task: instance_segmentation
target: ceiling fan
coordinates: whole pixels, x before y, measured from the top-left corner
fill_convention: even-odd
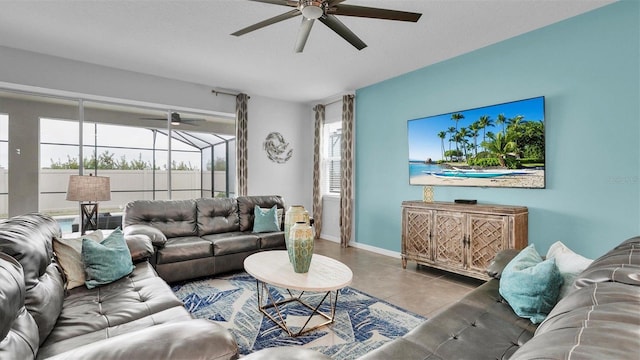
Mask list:
[[[193,119],[181,118],[180,114],[176,112],[172,112],[171,115],[171,125],[174,126],[178,126],[182,124],[186,124],[191,125],[206,121],[205,119]],[[168,118],[164,117],[164,118],[159,117],[157,118],[142,118],[140,119],[147,120],[162,121],[166,122]]]
[[[418,13],[400,11],[353,5],[340,4],[346,0],[249,0],[257,2],[286,6],[296,8],[290,11],[265,20],[232,33],[231,35],[240,36],[253,31],[299,15],[303,16],[294,49],[299,53],[303,50],[314,22],[316,18],[360,51],[367,46],[364,42],[341,22],[335,15],[392,20],[398,21],[417,22],[422,14]]]

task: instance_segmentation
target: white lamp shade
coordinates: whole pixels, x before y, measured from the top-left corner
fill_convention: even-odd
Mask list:
[[[94,202],[101,201],[107,201],[111,199],[110,188],[110,177],[71,175],[69,179],[67,194],[66,200],[73,201],[90,201]]]

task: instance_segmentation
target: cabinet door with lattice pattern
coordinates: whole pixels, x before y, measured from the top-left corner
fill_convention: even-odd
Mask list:
[[[406,260],[432,261],[432,254],[430,236],[432,226],[433,212],[430,210],[407,208],[403,208],[403,222],[403,237],[402,241],[403,267],[406,267]]]
[[[459,213],[443,211],[437,211],[434,216],[434,238],[433,242],[434,250],[434,261],[443,266],[458,268],[464,268],[465,252],[464,245],[466,225],[466,215],[463,213]]]
[[[469,214],[469,219],[468,266],[469,270],[477,271],[483,273],[485,272],[487,267],[497,253],[502,250],[509,248],[508,238],[509,240],[509,225],[507,216],[498,216],[478,214]]]

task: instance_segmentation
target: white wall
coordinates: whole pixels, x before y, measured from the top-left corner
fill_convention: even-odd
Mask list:
[[[323,199],[323,210],[321,236],[322,238],[336,242],[340,242],[340,200],[339,196],[325,196]]]
[[[235,113],[235,100],[234,96],[220,95],[216,96],[210,92],[216,85],[198,84],[185,82],[71,60],[0,46],[0,82],[24,85],[46,89],[50,89],[111,98],[132,100],[157,104],[229,113]]]
[[[54,57],[0,46],[0,87],[17,88],[36,88],[61,94],[87,94],[96,99],[123,99],[146,103],[171,106],[173,110],[196,109],[225,113],[235,113],[235,97],[222,95],[216,96],[210,92],[216,84],[206,85],[185,82]],[[255,96],[251,96],[248,107],[249,119],[249,195],[276,194],[282,195],[288,205],[301,204],[310,210],[312,205],[312,178],[313,116],[311,107],[307,105]],[[37,210],[38,193],[38,156],[36,150],[29,158],[10,155],[10,162],[17,164],[26,160],[29,164],[22,163],[31,173],[20,174],[22,185],[15,197],[29,200],[24,205],[11,201],[13,190],[9,189],[10,215]],[[281,132],[294,149],[293,157],[285,164],[276,164],[267,159],[262,144],[268,132]],[[37,124],[20,126],[10,123],[10,154],[15,154],[14,148],[19,146],[37,149]]]
[[[251,96],[248,105],[248,191],[249,195],[262,195],[277,194],[283,196],[286,206],[295,205],[303,205],[311,214],[312,208],[313,134],[313,113],[311,107],[307,105],[255,96]],[[282,134],[285,140],[293,150],[293,155],[288,162],[281,164],[269,160],[262,144],[270,132],[278,132]]]

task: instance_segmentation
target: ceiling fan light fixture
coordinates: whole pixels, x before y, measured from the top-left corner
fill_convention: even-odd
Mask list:
[[[300,2],[299,9],[304,17],[310,19],[317,19],[324,15],[323,2],[314,0],[301,0]]]

